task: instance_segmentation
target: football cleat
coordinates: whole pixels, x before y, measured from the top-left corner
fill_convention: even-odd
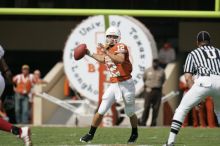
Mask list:
[[[132,144],[135,143],[138,137],[138,134],[131,134],[131,135],[128,141],[128,144]]]
[[[21,134],[20,132],[19,138],[22,139],[25,145],[26,146],[32,146],[31,136],[31,132],[29,127],[21,127]]]
[[[80,138],[81,143],[82,142],[86,142],[89,143],[91,140],[92,142],[92,140],[94,136],[94,135],[87,133],[89,134],[87,134]]]
[[[162,146],[174,146],[174,143],[173,142],[170,144],[167,143]]]

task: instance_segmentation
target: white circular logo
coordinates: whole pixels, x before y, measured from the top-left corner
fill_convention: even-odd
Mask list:
[[[87,56],[78,61],[76,61],[73,57],[74,48],[81,43],[85,43],[89,49],[93,52],[97,52],[96,47],[98,43],[105,43],[105,20],[103,15],[96,16],[90,17],[82,22],[73,30],[67,40],[65,45],[63,57],[64,65],[65,72],[70,82],[71,86],[79,92],[83,96],[93,101],[97,102],[99,94],[99,63],[93,59]],[[110,26],[115,26],[119,28],[121,32],[121,41],[119,42],[126,44],[128,47],[130,55],[130,59],[133,67],[132,76],[135,83],[136,90],[136,94],[140,93],[143,87],[143,82],[142,77],[145,69],[151,66],[153,58],[157,58],[157,51],[156,47],[155,42],[151,34],[145,26],[135,19],[131,17],[126,16],[122,16],[110,15],[109,20]]]

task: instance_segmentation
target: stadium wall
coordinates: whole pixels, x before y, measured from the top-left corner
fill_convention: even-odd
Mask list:
[[[63,89],[63,85],[65,77],[63,66],[64,65],[60,62],[58,62],[50,71],[45,77],[44,80],[48,82],[49,83],[45,86],[41,86],[43,85],[37,87],[37,91],[40,92],[46,92],[46,93],[54,96],[60,99],[63,99],[64,97],[63,93],[64,93]],[[52,117],[55,112],[58,108],[58,105],[56,105],[40,97],[36,96],[34,96],[34,100],[33,119],[33,124],[36,125],[48,124],[48,122]]]
[[[196,37],[198,32],[202,30],[208,31],[210,33],[211,37],[211,42],[213,46],[219,47],[220,45],[220,33],[216,30],[220,30],[220,23],[214,22],[180,22],[179,25],[179,50],[182,52],[189,52],[196,48]]]
[[[28,21],[16,20],[12,20],[10,21],[1,21],[0,24],[0,34],[1,45],[7,49],[8,50],[40,50],[49,50],[51,51],[62,50],[64,46],[64,42],[65,42],[70,32],[78,23],[78,21],[36,21],[38,20],[33,21],[27,20]]]

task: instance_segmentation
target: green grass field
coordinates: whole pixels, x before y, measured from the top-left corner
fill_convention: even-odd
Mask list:
[[[79,138],[83,135],[88,132],[88,128],[82,128],[60,127],[32,127],[32,139],[35,146],[67,146],[82,145],[86,144],[79,142]],[[176,146],[220,146],[220,128],[209,129],[211,128],[182,128],[179,135],[178,134]],[[113,146],[125,145],[130,135],[130,128],[115,128],[99,128],[97,131],[95,136],[93,140],[89,145],[115,145]],[[139,138],[137,141],[136,145],[155,146],[161,146],[166,140],[168,136],[169,131],[169,127],[165,128],[139,128]],[[12,135],[1,131],[0,134],[0,146],[22,146],[23,143],[19,139]]]

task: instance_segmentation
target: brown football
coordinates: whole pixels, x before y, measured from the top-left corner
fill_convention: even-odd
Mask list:
[[[79,60],[84,57],[87,52],[87,48],[86,44],[81,44],[77,46],[74,50],[74,58],[75,60]]]

